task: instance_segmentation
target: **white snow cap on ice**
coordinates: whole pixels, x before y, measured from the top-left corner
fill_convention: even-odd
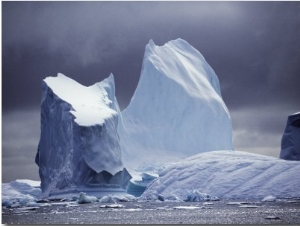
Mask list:
[[[167,197],[175,196],[182,200],[186,200],[191,191],[197,191],[221,198],[248,198],[261,199],[271,194],[275,197],[280,198],[291,198],[300,197],[300,173],[300,166],[298,162],[294,161],[288,161],[279,159],[272,157],[238,151],[212,151],[214,152],[201,153],[188,158],[182,161],[172,164],[160,173],[160,177],[153,182],[142,195],[141,199],[157,198],[160,195]]]
[[[125,110],[121,112],[121,120],[119,120],[118,129],[124,162],[126,166],[133,166],[144,165],[149,163],[168,162],[181,159],[198,153],[217,150],[233,150],[232,137],[232,127],[229,112],[221,96],[219,81],[217,76],[213,70],[205,60],[201,53],[184,40],[180,39],[169,41],[169,42],[162,46],[156,46],[151,39],[149,43],[146,47],[140,79],[138,85],[129,105]]]
[[[111,108],[113,102],[109,99],[108,90],[112,88],[111,94],[113,93],[113,98],[114,98],[114,78],[112,74],[106,79],[101,82],[95,84],[91,86],[87,87],[80,84],[74,80],[60,73],[58,73],[57,77],[48,77],[44,79],[46,83],[53,91],[60,98],[66,102],[72,105],[74,110],[70,112],[76,117],[75,122],[79,125],[85,126],[89,126],[97,124],[102,125],[106,119],[111,117],[117,114],[115,110]],[[110,88],[112,84],[113,86]]]

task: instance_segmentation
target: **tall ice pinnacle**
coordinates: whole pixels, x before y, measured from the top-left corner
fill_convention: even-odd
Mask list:
[[[218,150],[233,150],[232,135],[232,126],[229,112],[222,98],[220,86],[218,78],[214,71],[205,60],[201,53],[184,40],[180,39],[167,42],[164,46],[156,46],[152,39],[146,47],[140,78],[138,85],[128,107],[122,111],[120,120],[118,125],[123,159],[125,164],[137,167],[143,164],[150,163],[167,162],[173,160],[177,160],[202,152]]]

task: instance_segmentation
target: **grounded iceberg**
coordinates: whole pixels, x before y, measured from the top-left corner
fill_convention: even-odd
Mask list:
[[[177,39],[169,42],[162,46],[156,46],[152,39],[146,47],[140,79],[136,90],[128,107],[121,112],[118,128],[123,159],[126,165],[136,168],[148,166],[148,170],[155,164],[159,166],[160,164],[177,160],[203,152],[219,150],[233,150],[232,137],[232,127],[229,112],[222,98],[220,88],[218,77],[200,53],[185,41],[181,39]]]
[[[280,158],[282,159],[289,160],[300,160],[300,112],[299,112],[289,116],[287,122],[285,130],[282,138]]]
[[[41,180],[41,188],[45,197],[72,191],[95,190],[100,189],[108,185],[124,189],[131,177],[123,165],[117,130],[119,108],[115,95],[115,88],[113,74],[106,79],[89,87],[83,86],[71,79],[59,73],[57,77],[48,77],[44,80],[42,88],[43,88],[41,109],[41,134],[36,157],[36,162],[39,167],[39,173]]]
[[[189,200],[191,195],[199,197],[199,194],[208,194],[214,197],[225,199],[243,198],[260,199],[271,195],[280,198],[287,198],[300,197],[300,173],[300,166],[298,162],[279,159],[272,157],[238,151],[214,151],[212,152],[202,153],[198,154],[176,163],[174,163],[164,169],[160,174],[158,178],[151,183],[141,197],[142,200],[156,200],[163,196],[165,200]]]
[[[36,157],[41,181],[41,187],[24,180],[2,185],[3,206],[33,205],[42,192],[43,197],[71,197],[80,193],[83,202],[95,200],[92,196],[102,197],[103,203],[113,199],[110,193],[123,193],[127,187],[127,192],[145,199],[198,201],[205,200],[214,200],[218,198],[261,198],[270,196],[275,197],[299,197],[300,179],[299,175],[300,166],[294,161],[287,161],[266,156],[236,151],[233,152],[231,119],[227,108],[222,98],[218,78],[201,54],[184,40],[178,39],[169,42],[162,46],[156,46],[152,40],[146,47],[140,81],[128,107],[121,113],[115,95],[115,88],[113,75],[99,83],[86,87],[61,74],[56,77],[49,77],[44,80],[41,110],[41,135]],[[299,113],[289,117],[288,123],[283,139],[281,158],[300,156],[291,148],[298,147],[299,123]],[[129,175],[127,169],[131,170]]]

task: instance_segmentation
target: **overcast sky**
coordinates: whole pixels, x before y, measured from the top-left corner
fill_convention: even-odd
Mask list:
[[[151,38],[159,46],[172,39],[183,38],[201,52],[219,77],[223,98],[229,109],[233,123],[235,149],[242,151],[246,151],[279,157],[281,139],[288,115],[300,111],[300,2],[118,2],[2,2],[2,178],[3,182],[24,178],[38,180],[38,168],[34,163],[40,132],[40,115],[41,87],[42,80],[48,76],[56,76],[59,71],[84,85],[91,85],[104,79],[112,72],[116,81],[116,95],[122,110],[127,106],[135,90],[140,74],[145,46]]]

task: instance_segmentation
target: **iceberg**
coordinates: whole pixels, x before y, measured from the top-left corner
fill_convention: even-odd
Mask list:
[[[299,161],[300,159],[300,112],[288,116],[286,127],[282,138],[281,145],[280,159],[291,160],[295,160]]]
[[[217,151],[202,153],[192,156],[176,163],[171,164],[162,171],[157,179],[150,184],[140,198],[142,200],[147,200],[151,199],[158,200],[158,196],[164,196],[166,201],[170,197],[178,197],[179,200],[187,200],[191,199],[191,194],[207,194],[211,197],[217,197],[221,199],[263,199],[271,194],[277,198],[296,198],[300,197],[300,173],[299,175],[300,166],[298,162],[294,161],[288,161],[272,157],[255,154],[239,151],[227,151]]]
[[[44,196],[46,197],[65,193],[95,190],[100,190],[106,188],[125,189],[131,177],[127,170],[123,167],[121,152],[117,130],[119,107],[115,95],[115,91],[114,78],[112,74],[104,80],[89,87],[83,86],[75,81],[59,73],[56,77],[48,77],[43,81],[42,88],[41,119],[41,133],[36,156],[36,162],[39,167],[39,173],[41,180],[41,188]]]
[[[128,107],[121,112],[118,128],[123,159],[125,165],[145,172],[145,165],[150,169],[156,163],[156,168],[163,164],[176,161],[199,153],[218,150],[233,150],[232,135],[232,125],[229,112],[222,98],[218,77],[198,50],[182,39],[175,39],[162,46],[156,46],[152,40],[146,46],[140,78],[138,85]]]
[[[178,39],[169,42],[162,46],[156,46],[152,40],[146,47],[140,80],[128,107],[121,112],[115,95],[114,78],[112,74],[104,80],[89,87],[83,86],[62,74],[44,79],[42,86],[41,119],[41,134],[35,161],[39,167],[40,182],[25,180],[18,180],[2,186],[2,207],[38,206],[42,198],[56,199],[65,198],[78,199],[78,203],[102,202],[109,203],[132,201],[137,197],[141,200],[182,201],[211,201],[230,198],[257,198],[264,201],[269,201],[284,198],[300,197],[300,166],[297,162],[284,160],[300,160],[299,145],[300,112],[289,116],[286,128],[282,140],[281,159],[238,151],[233,151],[231,118],[222,97],[218,77],[201,54],[184,40]],[[103,207],[121,207],[115,204]],[[130,175],[127,169],[132,170]]]

